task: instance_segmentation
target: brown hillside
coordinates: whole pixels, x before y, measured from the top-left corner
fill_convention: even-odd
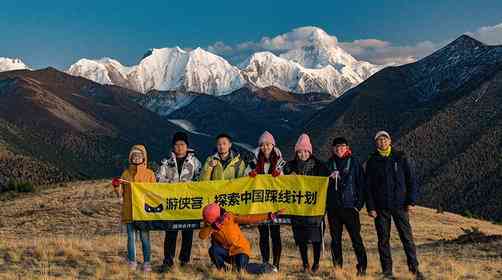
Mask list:
[[[203,242],[195,238],[194,242],[192,264],[185,268],[176,268],[173,272],[163,275],[155,273],[144,275],[138,271],[134,274],[128,272],[124,259],[126,238],[119,225],[119,200],[115,198],[107,182],[81,182],[62,187],[44,189],[34,194],[25,194],[11,201],[3,201],[0,219],[0,279],[207,279],[255,279],[255,276],[216,272],[211,266],[207,254],[208,242]],[[421,267],[428,279],[500,279],[502,275],[502,226],[445,212],[440,214],[431,209],[419,207],[412,216]],[[284,248],[281,270],[278,274],[265,275],[258,279],[333,279],[355,279],[355,261],[348,237],[344,236],[345,270],[332,270],[329,251],[324,252],[319,275],[309,275],[301,273],[299,256],[294,246],[289,226],[282,226],[282,232]],[[371,220],[362,213],[362,231],[369,258],[368,279],[379,279],[379,265],[374,227]],[[407,271],[405,258],[395,230],[392,239],[395,270],[398,279],[412,279]],[[160,265],[162,259],[163,233],[155,231],[152,235],[152,242],[154,266]],[[257,228],[250,228],[245,230],[253,245],[252,262],[259,262],[259,251],[257,247]],[[327,243],[330,237],[326,233]]]

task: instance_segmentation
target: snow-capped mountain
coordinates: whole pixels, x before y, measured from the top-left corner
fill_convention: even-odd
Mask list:
[[[247,81],[255,86],[262,88],[270,86],[274,86],[283,90],[298,93],[321,92],[328,93],[335,96],[339,96],[347,90],[361,82],[362,78],[352,73],[346,75],[333,67],[331,64],[318,69],[312,68],[306,68],[298,63],[279,57],[270,52],[260,52],[255,54],[249,59],[248,66],[241,71]]]
[[[382,67],[363,61],[359,61],[339,46],[336,39],[328,34],[322,29],[315,27],[301,27],[283,35],[284,37],[291,38],[299,37],[303,39],[296,46],[296,47],[284,53],[280,54],[280,57],[296,62],[306,68],[315,69],[321,69],[331,65],[344,76],[350,79],[364,80]]]
[[[243,86],[245,82],[238,68],[230,65],[225,59],[199,48],[188,52],[177,47],[173,48],[151,49],[137,65],[128,67],[115,60],[108,58],[97,60],[81,59],[69,68],[68,73],[84,77],[103,84],[113,84],[126,87],[137,91],[145,93],[151,90],[159,90],[163,91],[174,90],[182,90],[217,95],[227,94]]]
[[[0,57],[0,72],[7,71],[25,69],[29,69],[29,67],[25,64],[18,58],[13,58],[15,59],[10,58]]]
[[[114,84],[127,87],[127,75],[130,71],[131,68],[123,65],[119,62],[113,59],[109,58],[103,58],[99,60],[81,59],[76,63],[71,66],[67,72],[78,76],[82,76],[102,84]]]
[[[270,52],[256,53],[244,64],[243,73],[247,80],[260,87],[275,86],[285,90],[298,93],[325,92],[335,96],[339,96],[349,89],[358,84],[382,68],[364,61],[359,61],[339,46],[335,37],[331,36],[321,29],[316,27],[302,27],[271,39],[271,45],[293,44],[285,51],[277,50],[278,56]]]
[[[151,90],[172,91],[178,90],[204,93],[214,95],[224,95],[240,88],[247,84],[261,88],[270,86],[274,86],[287,91],[298,93],[323,92],[338,96],[361,82],[381,68],[366,62],[357,60],[339,46],[334,38],[321,29],[314,27],[303,27],[273,38],[296,38],[295,46],[286,51],[268,52],[257,52],[238,67],[232,65],[223,58],[200,48],[189,51],[182,50],[178,47],[172,48],[153,49],[136,65],[128,67],[115,60],[108,58],[97,60],[82,59],[70,67],[67,72],[73,75],[82,76],[103,84],[115,84],[145,93]]]

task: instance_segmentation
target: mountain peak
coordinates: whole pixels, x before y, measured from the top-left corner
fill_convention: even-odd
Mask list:
[[[27,69],[31,69],[25,64],[24,64],[22,60],[18,58],[12,58],[0,57],[0,72],[7,71],[16,70]]]
[[[247,83],[257,87],[275,86],[284,90],[300,93],[325,92],[338,96],[347,89],[357,84],[381,68],[366,62],[357,60],[338,45],[336,37],[329,34],[323,29],[313,26],[303,26],[271,38],[264,38],[262,43],[268,46],[265,52],[255,52],[240,64],[236,66],[231,64],[221,56],[199,47],[189,50],[178,47],[151,49],[144,55],[138,65],[124,66],[112,59],[97,61],[101,63],[89,63],[88,67],[70,67],[69,73],[85,77],[100,83],[122,85],[141,92],[146,92],[152,89],[163,90],[174,90],[179,89],[218,95],[228,93],[242,86]]]
[[[212,53],[207,51],[200,47],[198,47],[189,52],[191,56],[209,56],[211,57],[218,56]]]
[[[451,59],[450,63],[455,62],[452,60],[459,61],[455,58],[467,58],[478,52],[478,50],[483,48],[487,46],[479,41],[473,38],[466,34],[463,34],[442,48],[436,51],[430,55],[418,61],[426,64],[431,60],[435,62],[438,57],[442,57],[445,59]]]
[[[270,40],[271,44],[278,44],[276,45],[284,44],[284,42],[289,42],[296,45],[295,47],[317,46],[321,45],[325,45],[332,46],[337,44],[337,38],[328,34],[327,32],[322,29],[318,27],[312,26],[307,26],[303,27],[296,28],[291,31],[275,37]]]
[[[473,48],[483,46],[485,46],[486,45],[476,39],[466,34],[464,34],[462,35],[447,45],[450,46],[459,46],[465,48]]]

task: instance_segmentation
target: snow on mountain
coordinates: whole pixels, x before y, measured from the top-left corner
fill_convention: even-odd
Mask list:
[[[150,91],[142,97],[137,100],[139,104],[153,112],[154,112],[161,116],[166,116],[174,111],[179,109],[191,103],[199,94],[190,92],[172,91]]]
[[[237,67],[230,65],[225,59],[199,48],[198,48],[190,52],[189,59],[186,68],[185,74],[186,88],[192,91],[216,95],[220,95],[231,92],[243,86],[245,82]]]
[[[129,67],[124,66],[117,61],[109,58],[98,60],[81,59],[69,68],[68,73],[75,75],[82,76],[103,84],[115,84],[145,93],[151,90],[171,91],[176,90],[189,91],[215,95],[222,95],[230,93],[248,84],[258,87],[275,86],[283,90],[299,93],[324,92],[335,96],[339,96],[352,87],[358,84],[383,67],[357,60],[339,46],[335,37],[331,36],[321,29],[314,27],[302,27],[278,36],[271,39],[270,44],[276,46],[274,53],[270,52],[258,52],[253,55],[237,68],[221,57],[199,48],[189,51],[182,50],[178,47],[172,48],[153,49],[136,65]],[[286,49],[281,51],[280,46],[291,43]]]
[[[119,62],[113,59],[109,58],[103,58],[98,60],[81,59],[76,63],[72,65],[67,72],[72,75],[81,76],[102,84],[115,84],[123,86],[127,84],[127,75],[132,69],[123,65]]]
[[[137,65],[126,67],[115,60],[109,59],[94,60],[82,59],[70,67],[67,73],[80,76],[105,84],[115,84],[145,93],[151,90],[182,90],[217,95],[227,94],[243,86],[245,82],[238,68],[229,64],[225,59],[198,48],[188,52],[177,47],[173,48],[152,49]]]
[[[19,58],[13,58],[15,59],[10,58],[0,57],[0,72],[15,70],[26,69],[30,69],[27,65],[22,62]]]
[[[189,121],[184,119],[168,119],[168,121],[175,125],[176,125],[193,134],[203,135],[205,136],[212,137],[211,135],[201,132],[197,131],[196,127]]]
[[[367,62],[357,60],[338,45],[335,37],[329,35],[320,28],[312,27],[302,27],[285,34],[276,37],[270,40],[270,44],[279,48],[285,44],[288,50],[276,56],[270,52],[254,54],[249,60],[243,71],[244,75],[251,83],[255,82],[257,86],[263,87],[268,86],[276,86],[282,89],[298,93],[319,92],[326,92],[337,97],[352,87],[358,84],[382,68]]]
[[[361,77],[349,70],[337,70],[332,65],[328,65],[321,68],[306,68],[298,63],[279,57],[270,52],[255,53],[249,60],[248,66],[243,69],[242,73],[249,83],[261,88],[270,86],[274,86],[283,90],[298,93],[321,92],[327,92],[337,97],[347,90],[361,82]]]

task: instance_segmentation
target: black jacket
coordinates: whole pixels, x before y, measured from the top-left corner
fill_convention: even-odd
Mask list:
[[[379,209],[398,209],[403,208],[408,205],[415,205],[418,192],[418,188],[413,168],[410,166],[410,162],[403,152],[392,150],[389,157],[383,157],[377,151],[370,155],[366,165],[367,193],[367,207],[368,211]]]
[[[295,159],[291,161],[288,161],[284,169],[284,174],[287,175],[294,173],[297,175],[318,176],[328,176],[329,172],[324,163],[319,160],[312,155],[307,161],[303,162],[301,160]]]
[[[322,241],[322,230],[321,225],[324,216],[295,216],[291,217],[291,221],[294,239],[297,244],[304,242],[318,242]],[[304,162],[297,159],[288,162],[284,169],[284,174],[289,175],[293,173],[297,175],[316,176],[329,176],[328,171],[324,163],[312,156],[308,160]]]
[[[330,183],[328,188],[327,207],[328,212],[336,208],[357,208],[359,211],[364,205],[365,200],[366,184],[364,171],[360,162],[354,155],[344,159],[337,159],[337,161],[334,156],[328,161],[327,166],[331,174],[337,169],[341,177],[337,180],[330,178]]]

